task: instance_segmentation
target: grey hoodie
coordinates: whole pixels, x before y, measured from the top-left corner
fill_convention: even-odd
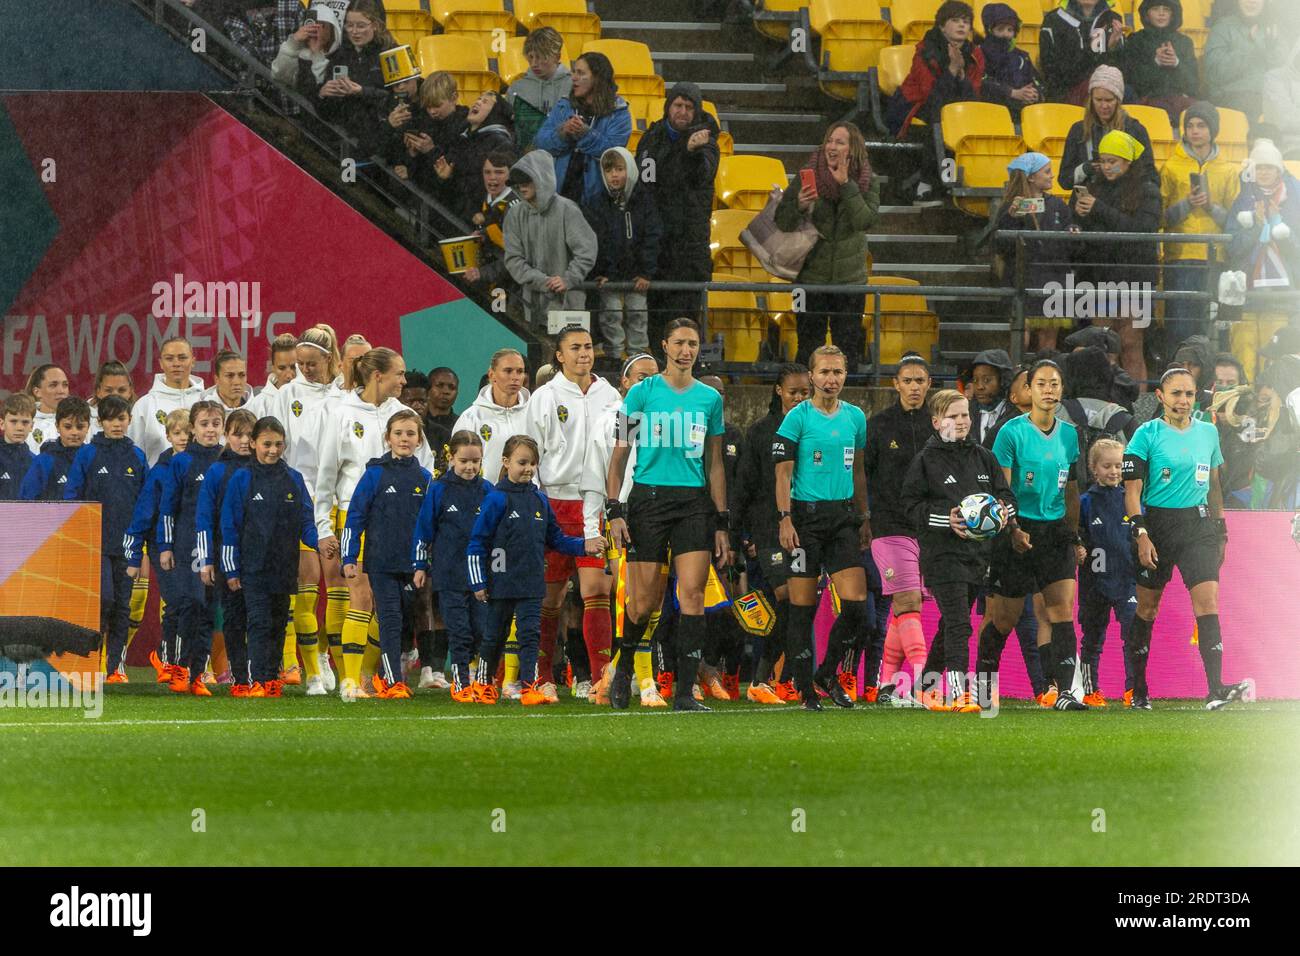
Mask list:
[[[336,51],[341,44],[343,35],[343,24],[338,12],[329,6],[317,4],[311,8],[319,23],[326,23],[332,28],[333,38],[328,49],[320,52],[313,52],[307,43],[299,42],[291,33],[282,43],[272,64],[272,72],[275,79],[285,84],[293,84],[298,74],[298,61],[302,60],[309,63],[317,84],[323,84],[327,78],[328,57]]]
[[[513,108],[518,97],[543,114],[548,114],[559,100],[570,94],[572,86],[572,76],[567,65],[561,62],[549,79],[543,79],[535,75],[530,69],[510,84],[506,94]]]
[[[536,194],[533,202],[522,201],[514,204],[506,214],[503,225],[505,265],[510,274],[521,287],[529,321],[541,323],[550,310],[585,308],[585,293],[571,288],[584,280],[594,265],[597,252],[596,238],[577,204],[558,195],[553,157],[544,150],[533,150],[517,161],[512,168],[526,174],[534,183]],[[551,294],[545,287],[550,276],[561,276],[571,289],[563,295]]]
[[[1277,144],[1288,159],[1300,158],[1300,39],[1297,39],[1285,64],[1268,72],[1265,77],[1263,91],[1263,109],[1264,123],[1277,131]]]

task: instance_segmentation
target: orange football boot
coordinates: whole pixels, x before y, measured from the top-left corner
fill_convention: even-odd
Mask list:
[[[481,704],[494,705],[499,701],[500,693],[494,683],[478,683],[473,685],[474,691],[474,700]]]
[[[857,686],[857,679],[856,674],[845,672],[839,672],[838,677],[840,685],[851,701],[857,701],[859,697]]]
[[[192,695],[198,697],[209,697],[214,696],[201,679],[192,681],[189,690]]]
[[[250,696],[250,686],[246,684],[231,684],[230,696],[233,698],[246,698]]]
[[[302,673],[301,668],[297,665],[285,670],[281,670],[279,675],[281,683],[285,685],[300,685],[302,682]]]
[[[190,682],[188,669],[175,665],[172,669],[169,690],[174,693],[189,693]]]
[[[105,684],[124,684],[129,683],[129,679],[125,673],[119,671],[109,675],[105,680]]]

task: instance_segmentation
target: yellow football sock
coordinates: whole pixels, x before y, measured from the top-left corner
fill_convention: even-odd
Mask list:
[[[647,679],[654,680],[654,670],[651,649],[651,640],[659,622],[660,613],[657,609],[649,617],[645,631],[637,647],[634,657],[634,671],[639,687]]]
[[[130,599],[129,625],[127,641],[127,647],[129,647],[142,623],[149,590],[149,580],[144,577],[138,577],[133,581]]]
[[[519,648],[516,631],[515,622],[512,621],[510,631],[504,649],[504,667],[503,684],[517,682],[519,678],[519,663],[518,652]]]
[[[342,651],[342,643],[341,634],[327,634],[328,646],[328,653],[334,669],[337,674],[343,674]]]
[[[325,632],[330,635],[338,635],[342,633],[349,599],[348,591],[346,587],[327,588],[327,600],[325,620]]]
[[[282,670],[287,671],[297,666],[297,637],[294,620],[294,610],[297,599],[297,595],[290,595],[290,613],[287,621],[282,644]]]
[[[367,635],[371,612],[349,609],[346,613],[342,631],[342,643],[341,650],[342,666],[341,673],[344,681],[351,680],[355,686],[360,686],[362,659],[366,649]]]
[[[318,644],[319,628],[316,612],[318,588],[313,584],[300,584],[293,608],[293,626],[296,637],[297,648],[307,678],[321,675]]]
[[[362,673],[365,675],[374,675],[377,671],[381,655],[381,651],[379,643],[372,638],[367,641],[362,660]]]

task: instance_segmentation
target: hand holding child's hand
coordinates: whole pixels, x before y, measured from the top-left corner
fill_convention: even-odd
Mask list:
[[[159,557],[159,563],[162,570],[169,571],[173,570],[175,566],[174,555],[171,550],[162,551]]]
[[[351,579],[356,579],[358,576],[358,571],[355,563],[350,563],[343,566],[342,570],[344,578]]]
[[[486,603],[487,599],[487,595],[485,590],[479,590],[474,592],[475,599],[482,603]]]
[[[418,590],[423,588],[428,581],[428,575],[426,571],[422,570],[418,570],[414,572],[412,583],[414,588]]]

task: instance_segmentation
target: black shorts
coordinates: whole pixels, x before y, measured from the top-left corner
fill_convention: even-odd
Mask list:
[[[1216,521],[1209,516],[1208,508],[1181,509],[1147,508],[1146,526],[1157,553],[1157,564],[1154,571],[1138,566],[1137,581],[1138,586],[1154,590],[1162,589],[1170,582],[1174,568],[1178,568],[1184,584],[1188,589],[1207,581],[1218,581],[1220,564],[1220,535]]]
[[[1042,522],[1020,518],[1019,525],[1030,536],[1032,548],[1023,553],[1016,552],[1012,545],[1010,533],[999,536],[994,543],[990,564],[989,593],[1008,598],[1020,598],[1039,591],[1057,581],[1075,579],[1077,566],[1073,541],[1074,536],[1064,520]]]
[[[630,540],[627,550],[627,561],[633,562],[665,563],[670,550],[674,556],[692,552],[714,550],[717,511],[705,488],[637,485],[633,486],[626,508],[627,521]]]
[[[818,578],[824,569],[830,576],[849,567],[862,567],[860,536],[861,521],[854,511],[851,502],[840,501],[810,502],[792,501],[792,521],[799,540],[799,547],[786,554],[788,576],[792,578]]]
[[[777,533],[766,531],[752,538],[755,549],[755,560],[758,565],[764,581],[768,586],[774,589],[785,584],[790,576],[786,556],[781,547]]]

